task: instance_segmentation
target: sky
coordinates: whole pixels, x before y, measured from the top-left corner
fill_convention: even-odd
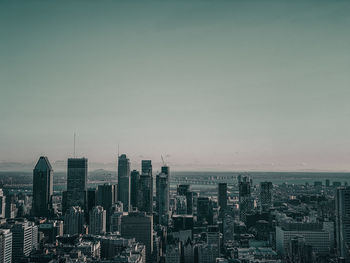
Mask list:
[[[2,0],[0,6],[0,162],[35,162],[40,155],[46,155],[53,162],[67,159],[73,155],[73,134],[76,133],[76,151],[78,156],[86,156],[91,162],[112,163],[116,160],[118,143],[121,154],[125,153],[136,163],[143,159],[150,159],[159,162],[162,154],[168,163],[180,170],[284,170],[288,171],[309,170],[350,170],[350,2],[346,0],[264,0],[235,0],[121,1],[115,0],[93,1],[50,1]]]

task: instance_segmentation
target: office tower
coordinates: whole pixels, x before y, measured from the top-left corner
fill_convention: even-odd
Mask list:
[[[112,208],[109,222],[110,222],[109,229],[110,232],[121,232],[121,219],[124,214],[127,214],[123,212],[123,205],[122,203],[118,201]],[[108,225],[107,226],[108,228]]]
[[[142,167],[141,171],[142,171],[140,176],[138,188],[138,210],[150,214],[154,213],[153,212],[153,183],[152,168],[152,164],[150,160],[142,160]]]
[[[92,209],[97,205],[97,190],[94,188],[90,188],[89,190],[88,188],[87,195],[87,214],[89,214]]]
[[[0,263],[11,263],[12,261],[12,232],[9,230],[11,229],[0,229]]]
[[[0,218],[5,218],[6,212],[5,214],[6,208],[6,195],[5,197],[4,193],[2,189],[0,189]]]
[[[272,191],[273,187],[272,182],[261,182],[260,185],[260,208],[262,212],[268,212],[269,210],[272,206]]]
[[[336,240],[338,256],[346,259],[346,262],[350,261],[349,246],[350,248],[350,187],[342,187],[337,189],[336,194],[336,199],[335,197],[336,206],[335,204],[336,209],[335,214],[336,212]]]
[[[115,185],[109,184],[105,184],[103,185],[99,185],[97,189],[97,193],[96,195],[97,197],[96,204],[103,207],[103,208],[106,212],[107,216],[107,225],[109,225],[109,219],[112,206],[117,202],[117,186]]]
[[[219,183],[218,186],[218,204],[220,208],[220,211],[225,211],[227,207],[227,183]]]
[[[202,223],[206,223],[210,225],[213,224],[213,208],[211,202],[211,200],[207,197],[198,197],[197,202],[197,222]]]
[[[131,173],[131,178],[130,195],[130,202],[132,209],[137,208],[138,204],[138,198],[137,200],[138,194],[138,187],[139,183],[140,175],[139,171],[135,170],[134,169]]]
[[[123,207],[124,211],[129,211],[130,205],[130,162],[126,155],[124,154],[123,154],[119,156],[118,161],[118,188],[117,193],[118,197],[118,201],[120,201],[123,203]]]
[[[88,163],[88,158],[68,158],[67,181],[67,189],[65,205],[66,205],[63,212],[65,212],[69,207],[74,206],[78,206],[82,208],[82,209],[86,209],[87,189],[87,185]]]
[[[158,180],[157,187],[158,188],[156,192],[158,193],[158,197],[157,195],[158,201],[158,209],[159,223],[162,225],[166,226],[168,225],[169,217],[169,191],[170,187],[169,176],[169,169],[165,169],[163,170],[168,172],[166,173],[162,173],[158,175],[157,176]]]
[[[187,213],[187,203],[186,196],[179,195],[175,197],[175,209],[176,215],[186,215]]]
[[[77,206],[73,207],[70,207],[66,212],[64,218],[64,234],[74,235],[83,233],[84,221],[84,210]]]
[[[239,185],[239,206],[240,216],[240,220],[244,222],[246,221],[246,215],[252,211],[253,207],[253,201],[251,195],[251,182],[248,177],[243,177],[240,182]]]
[[[33,230],[34,225],[31,223],[27,221],[22,221],[20,222],[14,222],[11,224],[12,240],[12,262],[16,263],[20,261],[22,257],[29,256],[31,251],[33,250],[33,248],[37,243],[37,236],[33,236],[33,232],[37,232]]]
[[[213,245],[217,246],[218,250],[216,255],[214,255],[215,259],[217,257],[219,257],[220,245],[220,234],[219,227],[216,225],[210,225],[212,226],[208,226],[207,231],[207,244],[209,245]]]
[[[5,203],[5,218],[11,218],[9,219],[15,218],[16,214],[16,206],[14,202],[15,202],[15,195],[13,194],[6,194]]]
[[[102,206],[96,206],[91,210],[90,214],[89,219],[90,217],[89,226],[89,234],[95,235],[104,234],[106,231],[106,210],[104,210]]]
[[[121,222],[121,233],[122,237],[127,238],[135,238],[136,241],[143,243],[146,247],[146,262],[148,263],[152,262],[153,238],[153,220],[152,216],[146,215],[146,213],[138,212],[130,212],[129,215],[123,216]]]
[[[186,184],[179,184],[177,188],[177,195],[181,196],[185,196],[186,198],[187,214],[192,214],[193,212],[193,192],[191,192],[190,185]]]
[[[53,171],[50,163],[47,157],[41,156],[38,161],[33,171],[33,195],[32,208],[32,212],[34,216],[42,217],[46,217],[50,215],[52,207],[53,183]]]

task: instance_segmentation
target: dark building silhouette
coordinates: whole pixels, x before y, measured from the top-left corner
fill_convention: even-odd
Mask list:
[[[200,223],[205,223],[205,222],[210,225],[214,224],[213,223],[213,208],[211,202],[211,200],[207,197],[198,197],[197,202],[197,221]]]
[[[119,156],[118,161],[118,188],[117,193],[118,197],[118,201],[120,201],[123,203],[123,207],[124,211],[129,211],[130,205],[130,162],[126,155],[124,154],[123,154]]]
[[[181,196],[185,196],[186,198],[187,210],[187,214],[191,215],[193,212],[193,193],[191,190],[190,185],[186,184],[179,184],[177,188],[177,195]]]
[[[225,211],[227,207],[227,183],[219,183],[218,186],[218,204],[220,208],[220,211]]]
[[[50,163],[47,157],[42,156],[39,159],[33,171],[33,193],[32,212],[34,216],[42,217],[46,217],[50,215],[52,207],[53,182],[53,171]]]
[[[156,186],[157,188],[156,192],[158,195],[156,196],[158,205],[158,211],[157,211],[159,218],[159,223],[162,225],[166,226],[168,225],[169,217],[169,198],[170,184],[169,180],[170,175],[169,174],[170,172],[169,167],[163,166],[161,170],[167,172],[165,173],[163,172],[157,175],[157,182]]]
[[[123,216],[121,220],[121,233],[122,237],[127,238],[135,238],[136,241],[143,243],[146,247],[146,262],[148,263],[152,262],[153,240],[153,217],[142,212],[130,212],[129,215]]]
[[[267,212],[272,206],[272,192],[273,186],[272,182],[261,182],[260,185],[260,207],[262,212]]]
[[[336,212],[335,210],[336,216],[336,239],[338,256],[339,256],[345,259],[345,262],[348,262],[350,259],[350,187],[342,187],[337,189],[336,194],[335,200],[336,204]]]
[[[67,192],[62,196],[67,199],[62,201],[65,205],[64,209],[63,207],[64,212],[70,207],[74,206],[78,206],[82,208],[82,209],[86,209],[87,199],[87,185],[88,163],[88,158],[68,158],[67,179]]]
[[[134,169],[131,173],[131,178],[130,195],[130,203],[132,208],[137,208],[138,206],[138,186],[140,178],[140,174],[139,171],[135,170]]]
[[[253,200],[251,196],[251,182],[250,178],[245,176],[246,177],[243,177],[239,183],[239,206],[240,216],[240,220],[244,222],[246,221],[246,215],[250,213],[253,208]]]
[[[144,212],[151,214],[153,213],[153,183],[152,168],[152,164],[150,160],[142,160],[142,172],[140,176],[138,188],[138,210]]]
[[[96,205],[101,207],[105,210],[106,214],[106,223],[108,227],[110,224],[111,209],[113,205],[117,202],[117,186],[112,184],[106,184],[102,185],[99,185],[96,192]]]

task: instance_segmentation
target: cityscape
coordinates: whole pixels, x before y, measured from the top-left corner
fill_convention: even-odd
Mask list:
[[[309,174],[309,178],[316,178],[313,182],[290,184],[286,182],[277,184],[270,181],[262,181],[255,183],[249,173],[214,173],[208,176],[173,176],[169,165],[164,162],[159,172],[154,173],[151,160],[142,160],[139,170],[131,170],[130,161],[126,154],[118,155],[116,176],[113,180],[109,177],[102,183],[92,187],[88,179],[88,158],[68,158],[67,165],[66,190],[54,190],[54,171],[47,157],[41,156],[33,169],[31,187],[24,187],[23,182],[4,184],[1,191],[0,262],[63,262],[148,263],[153,262],[176,263],[212,263],[235,262],[239,263],[268,262],[296,262],[350,262],[350,188],[348,184],[348,174],[337,174],[345,181],[333,181],[326,176],[335,177],[330,173]],[[283,175],[287,181],[289,176]]]
[[[350,0],[0,0],[0,263],[350,263]]]

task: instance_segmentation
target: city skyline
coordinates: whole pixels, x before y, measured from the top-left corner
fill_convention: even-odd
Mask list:
[[[102,5],[95,1],[73,2],[68,1],[52,2],[37,1],[33,4],[23,1],[2,1],[0,5],[0,30],[3,36],[0,48],[0,117],[2,124],[0,140],[0,162],[13,162],[34,163],[40,155],[48,156],[53,163],[73,156],[73,133],[77,132],[77,154],[97,163],[115,163],[117,147],[137,162],[142,159],[159,160],[161,155],[168,155],[167,161],[180,170],[233,170],[294,171],[305,170],[350,171],[349,115],[350,81],[348,74],[350,68],[348,47],[350,43],[349,26],[350,3],[346,1],[250,1],[193,1],[131,3],[126,1],[107,1]]]

